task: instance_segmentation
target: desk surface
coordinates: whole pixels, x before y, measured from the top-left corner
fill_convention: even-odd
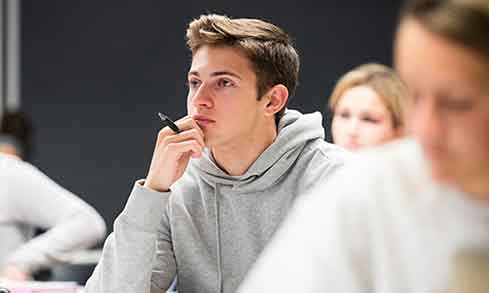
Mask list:
[[[7,288],[13,293],[34,293],[32,292],[40,293],[44,292],[48,293],[52,292],[61,293],[84,293],[83,287],[79,286],[76,282],[46,282],[32,281],[20,282],[5,280],[0,280],[0,287]]]

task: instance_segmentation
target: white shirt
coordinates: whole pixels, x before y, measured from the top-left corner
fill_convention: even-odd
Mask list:
[[[89,247],[101,240],[105,234],[105,223],[99,214],[91,207],[75,195],[59,186],[33,166],[8,155],[0,154],[0,270],[3,265],[12,264],[28,272],[33,272],[54,263],[56,259],[56,254]],[[38,237],[31,239],[34,226],[49,230]]]
[[[476,202],[454,188],[435,184],[427,174],[420,148],[415,141],[406,140],[360,156],[357,162],[339,172],[332,184],[328,184],[302,199],[296,206],[282,228],[257,263],[238,292],[330,292],[353,293],[375,292],[390,293],[444,293],[450,290],[454,256],[460,252],[482,249],[489,250],[489,202]]]

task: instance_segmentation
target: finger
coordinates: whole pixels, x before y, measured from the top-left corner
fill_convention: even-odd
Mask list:
[[[197,133],[199,137],[195,136],[193,137],[203,144],[201,146],[205,146],[204,138],[204,134],[202,130],[198,124],[189,116],[185,116],[175,122],[175,123],[182,132],[176,133],[168,126],[164,127],[158,132],[157,139],[155,146],[155,150],[163,142],[169,137],[178,136],[186,131],[194,129]],[[183,137],[188,137],[187,135]],[[170,140],[173,141],[175,140]]]
[[[158,141],[161,141],[161,139],[168,135],[176,134],[175,133],[169,126],[164,126],[166,127],[161,128],[158,134]],[[192,119],[191,117],[187,115],[174,122],[180,130],[184,130],[182,128],[182,123],[186,123],[184,122]]]
[[[165,147],[168,152],[173,153],[180,156],[188,152],[192,152],[192,156],[201,156],[203,149],[199,143],[195,140],[188,140],[180,142],[172,143],[171,143],[167,145]]]
[[[204,137],[204,134],[202,130],[195,120],[189,116],[187,116],[176,122],[176,123],[178,127],[182,130],[195,129],[197,129],[202,137]]]
[[[204,138],[202,137],[197,129],[191,128],[193,129],[186,130],[178,134],[171,135],[167,136],[164,138],[162,143],[165,145],[172,143],[179,142],[192,139],[197,140],[202,147],[205,147]]]

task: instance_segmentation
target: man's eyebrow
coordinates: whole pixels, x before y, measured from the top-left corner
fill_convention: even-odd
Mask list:
[[[241,77],[237,74],[233,72],[224,70],[222,71],[216,71],[211,73],[211,75],[212,77],[224,75],[229,75],[237,78],[241,80]],[[199,77],[200,76],[198,72],[198,71],[193,70],[188,73],[189,77],[190,75],[194,75]]]
[[[237,74],[233,72],[229,71],[225,71],[225,70],[223,71],[217,71],[212,73],[211,76],[212,76],[229,75],[235,77],[239,79],[241,79],[241,77]]]

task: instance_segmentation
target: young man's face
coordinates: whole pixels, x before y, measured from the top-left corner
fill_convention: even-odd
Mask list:
[[[245,144],[253,141],[260,132],[260,127],[264,122],[265,118],[263,114],[264,102],[257,100],[256,74],[252,71],[250,62],[236,49],[226,46],[203,46],[197,50],[193,56],[191,67],[188,74],[188,83],[189,89],[187,101],[188,114],[193,117],[204,132],[206,147],[217,147],[227,145]]]
[[[420,141],[424,154],[430,163],[432,174],[440,181],[454,183],[463,188],[471,185],[489,175],[489,89],[487,79],[489,75],[489,64],[470,50],[438,36],[427,31],[419,24],[413,20],[407,19],[401,25],[397,36],[396,51],[396,67],[410,89],[412,98],[410,102],[408,115],[412,132]]]

